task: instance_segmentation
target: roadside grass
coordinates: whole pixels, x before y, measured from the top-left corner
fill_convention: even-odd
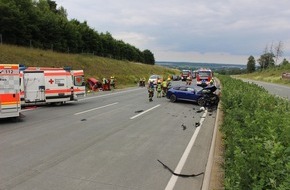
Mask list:
[[[181,72],[176,69],[172,69],[156,65],[149,65],[138,63],[131,62],[124,60],[118,60],[95,56],[90,54],[72,54],[60,53],[54,52],[50,50],[47,51],[38,49],[21,47],[17,46],[9,45],[0,45],[0,63],[4,64],[8,63],[13,64],[23,64],[26,66],[35,66],[42,67],[40,66],[51,67],[63,67],[68,66],[74,69],[83,69],[85,73],[85,79],[92,77],[101,80],[103,77],[108,78],[113,75],[116,79],[116,87],[121,88],[133,86],[139,81],[140,77],[145,77],[147,80],[151,74],[158,74],[164,77],[174,74],[178,74]]]
[[[253,73],[248,74],[238,75],[238,77],[249,79],[250,79],[267,82],[286,85],[289,86],[290,86],[290,79],[282,79],[282,73],[290,73],[290,65],[286,65],[282,66],[279,66],[271,68],[261,71],[257,71]]]

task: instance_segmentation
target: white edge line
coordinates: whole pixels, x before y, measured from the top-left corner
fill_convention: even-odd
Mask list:
[[[116,104],[118,104],[118,102],[117,102],[103,106],[95,108],[80,112],[74,114],[74,115],[78,115],[86,113],[92,111],[96,110],[110,106],[112,106]]]
[[[160,106],[160,104],[157,105],[149,109],[144,111],[144,112],[138,114],[130,118],[130,119],[134,119],[142,115],[142,114],[146,114],[145,113],[150,111]]]
[[[211,176],[213,163],[214,163],[214,155],[216,140],[217,137],[218,123],[220,119],[219,117],[220,113],[220,105],[219,103],[217,110],[215,123],[214,128],[213,138],[212,139],[211,146],[206,167],[203,183],[202,188],[202,190],[208,190],[210,185]]]
[[[207,113],[207,109],[202,116],[201,120],[200,121],[200,126],[196,128],[196,129],[193,135],[184,152],[174,172],[176,173],[180,173],[187,159],[197,137],[201,127],[202,127],[203,122],[205,119]],[[166,190],[170,190],[174,189],[174,187],[178,178],[178,176],[174,175],[172,175],[165,189]]]

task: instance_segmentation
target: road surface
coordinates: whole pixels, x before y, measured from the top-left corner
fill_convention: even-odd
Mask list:
[[[23,116],[21,120],[4,119],[0,121],[0,190],[30,190],[34,189],[49,190],[78,190],[83,189],[90,190],[149,190],[170,189],[183,190],[192,189],[196,190],[202,188],[203,179],[213,133],[216,111],[210,112],[196,112],[200,109],[196,104],[183,102],[171,103],[167,98],[154,98],[154,102],[149,102],[146,88],[135,87],[126,89],[92,94],[80,101],[59,106],[52,106],[32,107],[22,111]],[[185,176],[172,175],[171,171],[180,174],[185,174]],[[195,177],[187,177],[186,175],[201,174]],[[196,127],[199,122],[200,126]]]

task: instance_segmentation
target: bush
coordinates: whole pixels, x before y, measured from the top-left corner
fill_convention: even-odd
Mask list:
[[[275,189],[280,190],[290,188],[290,108],[289,101],[268,94],[266,90],[254,84],[246,83],[236,79],[233,79],[227,76],[219,76],[223,86],[222,97],[222,107],[225,114],[224,122],[221,128],[224,135],[225,147],[225,189]]]

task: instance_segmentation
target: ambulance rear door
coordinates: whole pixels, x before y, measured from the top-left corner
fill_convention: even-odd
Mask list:
[[[46,100],[45,95],[45,83],[44,72],[42,71],[34,71],[36,72],[30,71],[24,71],[23,75],[24,91],[24,98],[26,103],[33,102],[43,102]]]

